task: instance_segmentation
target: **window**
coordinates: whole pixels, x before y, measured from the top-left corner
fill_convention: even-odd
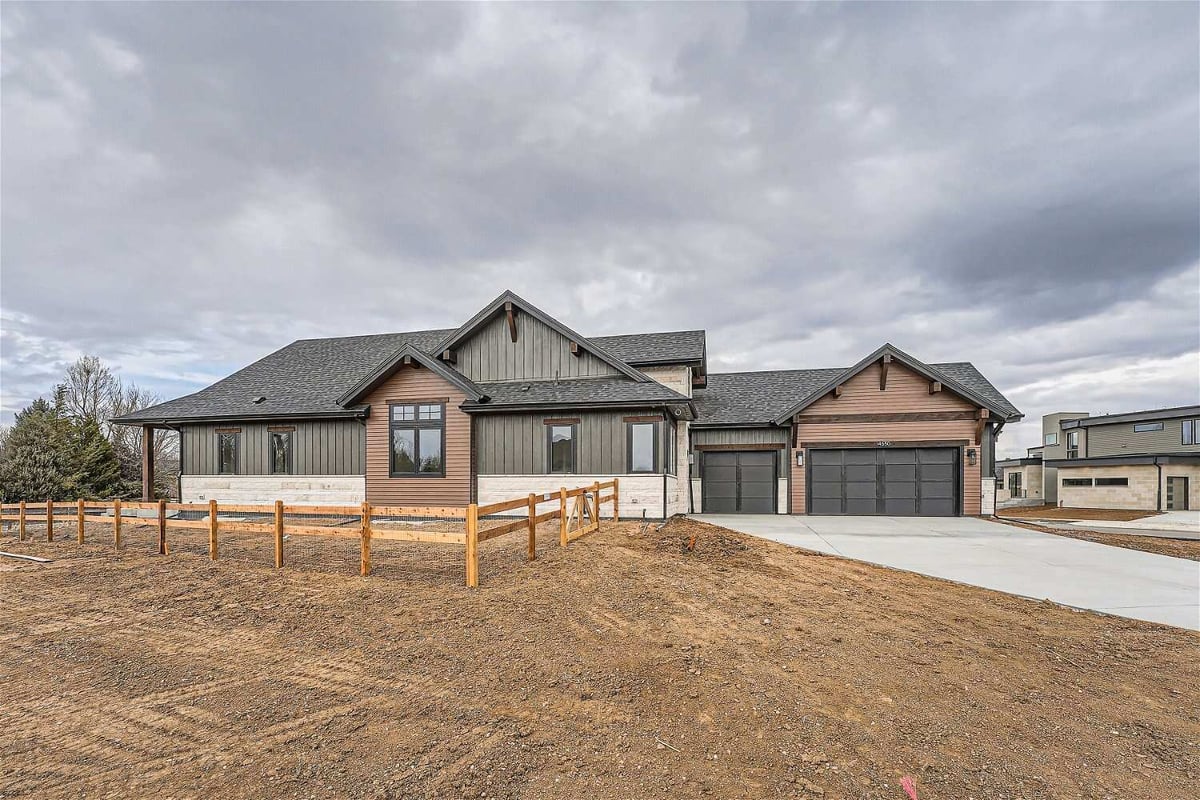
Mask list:
[[[574,473],[576,469],[576,424],[548,424],[547,429],[547,464],[549,473]]]
[[[218,432],[218,474],[228,475],[237,474],[237,457],[239,434],[235,432]]]
[[[1022,472],[1012,472],[1008,474],[1008,483],[1010,495],[1015,498],[1022,497]]]
[[[1068,431],[1066,445],[1067,449],[1066,456],[1069,459],[1075,459],[1079,457],[1079,431]]]
[[[657,465],[656,453],[657,449],[658,423],[654,422],[637,422],[628,424],[628,473],[652,473],[656,471]]]
[[[390,406],[390,438],[391,444],[390,477],[444,477],[444,403],[423,404],[396,404]]]
[[[1200,420],[1184,420],[1182,423],[1182,437],[1181,442],[1185,445],[1192,445],[1197,444],[1196,434],[1197,424]]]
[[[1095,480],[1095,486],[1128,486],[1128,478],[1124,477],[1097,477]]]
[[[1058,444],[1058,432],[1045,434],[1044,441],[1044,446],[1054,446]]]
[[[1163,422],[1150,422],[1146,423],[1134,424],[1134,432],[1138,433],[1145,432],[1161,431],[1165,428]]]
[[[1065,487],[1075,487],[1092,486],[1093,483],[1091,478],[1064,478],[1061,483]]]
[[[292,432],[287,430],[269,431],[269,447],[268,451],[270,474],[290,474],[292,470]]]

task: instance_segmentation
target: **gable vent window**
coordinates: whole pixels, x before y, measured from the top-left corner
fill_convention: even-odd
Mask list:
[[[389,437],[391,445],[389,477],[441,477],[445,475],[444,452],[445,431],[444,426],[445,404],[394,404],[389,407]]]
[[[1138,433],[1147,432],[1162,431],[1164,428],[1164,422],[1150,422],[1146,423],[1134,424],[1134,432]]]

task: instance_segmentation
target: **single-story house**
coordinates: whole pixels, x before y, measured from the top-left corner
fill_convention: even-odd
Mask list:
[[[659,518],[681,512],[837,514],[973,515],[993,513],[995,436],[1021,413],[969,362],[926,364],[887,343],[851,367],[708,374],[704,330],[584,337],[511,292],[505,292],[458,328],[297,341],[194,394],[141,410],[115,422],[145,427],[149,443],[156,428],[180,432],[181,500],[323,504],[467,505],[620,478],[622,513]]]

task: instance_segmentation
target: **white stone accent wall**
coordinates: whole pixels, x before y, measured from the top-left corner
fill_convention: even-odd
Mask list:
[[[262,476],[232,475],[182,475],[181,480],[182,503],[206,502],[214,499],[220,502],[244,504],[268,504],[278,500],[293,504],[314,505],[357,505],[365,501],[365,476],[358,475],[310,476],[280,475]]]
[[[981,515],[986,516],[991,516],[995,514],[996,502],[996,483],[994,477],[983,477],[981,480]]]
[[[1061,468],[1057,470],[1059,505],[1064,507],[1145,510],[1156,510],[1158,499],[1158,473],[1155,465],[1132,465],[1123,467],[1081,467]],[[1074,478],[1090,478],[1094,480],[1098,477],[1123,477],[1129,480],[1128,486],[1064,486],[1061,482]]]
[[[623,519],[641,517],[644,509],[646,517],[658,519],[663,517],[663,475],[478,475],[477,503],[483,505],[510,500],[530,494],[557,495],[560,488],[572,489],[618,478],[620,487],[620,514]],[[667,475],[667,515],[679,513],[680,496],[679,483],[674,476]],[[601,507],[601,517],[611,516],[612,506],[608,504]],[[514,515],[525,515],[523,508],[504,513]],[[540,507],[541,513],[550,510],[550,505]]]
[[[668,366],[666,367],[643,367],[639,370],[657,382],[688,397],[692,397],[691,368],[686,366]]]
[[[676,459],[676,473],[674,477],[668,475],[668,480],[674,480],[678,499],[674,504],[669,503],[669,514],[682,513],[690,513],[691,511],[687,489],[691,474],[691,466],[688,462],[690,437],[690,423],[682,420],[677,422],[675,449]]]
[[[786,477],[780,477],[778,481],[777,490],[777,514],[787,514],[788,491],[789,493],[788,480]]]

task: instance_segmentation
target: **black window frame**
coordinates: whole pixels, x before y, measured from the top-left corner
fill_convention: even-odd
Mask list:
[[[1094,486],[1129,486],[1129,481],[1128,477],[1112,476],[1104,476],[1102,477],[1096,477],[1094,480]]]
[[[1164,430],[1164,423],[1160,421],[1153,422],[1135,423],[1133,427],[1133,432],[1135,433],[1158,432]]]
[[[216,474],[221,475],[239,475],[238,467],[240,460],[240,447],[241,431],[216,431],[217,438],[216,463],[217,470]],[[233,460],[232,471],[226,471],[224,468],[224,461],[222,457],[223,451],[223,438],[230,437],[233,442]]]
[[[627,421],[626,426],[626,474],[635,475],[659,474],[661,470],[660,460],[660,427],[663,421],[654,421],[644,420],[642,421]],[[652,432],[652,467],[648,470],[633,470],[633,457],[634,427],[643,425],[651,426]]]
[[[1062,478],[1062,487],[1072,487],[1077,488],[1094,486],[1092,478]]]
[[[268,429],[267,455],[268,461],[268,473],[272,475],[294,475],[294,429]],[[287,438],[286,459],[285,470],[281,472],[275,469],[274,437],[281,436]]]
[[[446,402],[441,400],[407,400],[388,403],[388,434],[389,478],[444,478],[446,474]],[[420,430],[440,430],[441,469],[437,472],[421,471]],[[394,435],[397,429],[413,430],[413,459],[416,470],[411,472],[396,472],[395,467]],[[440,408],[439,418],[435,420],[420,420],[422,406],[436,406]],[[414,417],[410,420],[396,420],[394,408],[412,407]]]
[[[1080,434],[1078,430],[1067,431],[1065,446],[1066,446],[1066,459],[1077,459],[1079,456],[1079,440]]]
[[[571,422],[557,422],[547,421],[544,426],[546,431],[545,436],[546,451],[545,468],[545,475],[558,474],[562,475],[573,474],[578,474],[579,470],[578,453],[579,423]],[[570,428],[571,453],[570,458],[570,469],[564,472],[553,470],[553,433],[556,428]]]
[[[1181,445],[1194,445],[1198,443],[1196,435],[1197,428],[1200,427],[1200,420],[1196,419],[1186,419],[1181,422]]]

